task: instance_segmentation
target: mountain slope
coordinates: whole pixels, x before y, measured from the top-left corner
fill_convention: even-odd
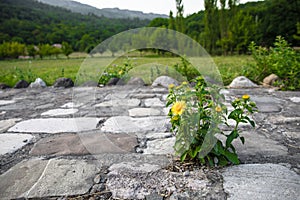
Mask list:
[[[99,9],[85,4],[81,4],[81,3],[69,0],[37,0],[37,1],[54,6],[61,7],[69,10],[76,13],[80,13],[86,15],[93,14],[99,16],[103,16],[109,18],[134,18],[147,19],[151,20],[155,18],[161,17],[162,18],[166,18],[169,16],[160,14],[146,13],[148,14],[139,11],[123,10],[116,8],[109,8]]]

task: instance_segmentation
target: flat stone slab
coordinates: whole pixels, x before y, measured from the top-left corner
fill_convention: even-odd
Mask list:
[[[105,121],[101,130],[105,132],[116,133],[135,133],[140,132],[138,133],[155,132],[164,132],[169,128],[167,128],[169,121],[166,117],[150,117],[134,118],[127,116],[119,116],[115,117],[112,117]]]
[[[147,142],[147,148],[143,150],[144,154],[153,154],[157,155],[164,154],[174,154],[174,151],[175,153],[173,146],[174,148],[176,138],[174,137],[170,137],[172,138],[159,139]]]
[[[226,169],[223,173],[224,183],[223,185],[226,193],[228,193],[228,200],[254,199],[261,200],[279,200],[283,199],[288,200],[292,200],[299,199],[300,183],[300,176],[293,171],[281,165],[275,164],[246,164],[244,165],[234,166]]]
[[[248,155],[257,156],[281,156],[286,155],[288,154],[288,150],[286,146],[281,145],[277,142],[262,135],[258,134],[254,132],[244,132],[240,135],[245,138],[245,144],[243,145],[239,139],[235,140],[233,144],[236,148],[238,155],[245,155],[250,156]]]
[[[67,132],[67,133],[87,131],[96,129],[96,127],[100,119],[98,118],[49,118],[45,119],[32,119],[20,122],[8,130],[8,132],[34,133],[63,133]]]
[[[123,153],[134,152],[136,146],[138,145],[136,137],[125,134],[114,134],[92,133],[87,133],[83,134],[74,134],[54,135],[50,137],[44,138],[39,141],[35,144],[33,148],[30,152],[30,155],[36,156],[39,155],[58,155],[56,156],[65,155],[82,155],[91,154],[114,153]]]
[[[295,103],[300,103],[300,97],[294,97],[290,98],[291,101]]]
[[[61,106],[61,108],[77,108],[83,105],[84,104],[75,104],[74,102],[70,102],[68,103],[67,103]]]
[[[140,117],[153,116],[157,116],[161,114],[160,110],[152,108],[134,108],[127,111],[129,112],[129,116],[134,117]]]
[[[22,161],[0,176],[0,199],[8,199],[25,197],[26,198],[44,198],[48,196],[61,196],[83,194],[89,191],[93,183],[93,179],[98,170],[95,165],[82,160],[54,159],[48,160],[32,159],[30,160]]]
[[[42,116],[58,116],[69,115],[74,114],[78,112],[78,109],[52,109],[54,110],[50,110],[45,112],[40,115]]]
[[[113,99],[115,100],[111,100],[105,101],[101,103],[95,105],[95,107],[116,107],[120,106],[131,107],[136,107],[140,105],[140,100],[138,99]]]
[[[145,99],[145,103],[144,101],[146,107],[163,107],[165,106],[165,102],[164,104],[159,98],[148,98],[150,99]]]
[[[35,137],[29,134],[0,134],[0,155],[3,155],[7,153],[12,153],[21,148],[30,142],[30,141]]]
[[[11,104],[16,102],[13,100],[0,100],[0,106]]]
[[[15,122],[22,120],[19,118],[11,118],[13,119],[1,120],[0,123],[0,133],[4,132],[11,127],[17,123]]]

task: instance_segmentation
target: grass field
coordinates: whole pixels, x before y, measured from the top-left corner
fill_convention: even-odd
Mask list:
[[[42,78],[48,85],[52,85],[58,77],[68,77],[75,81],[78,74],[84,72],[94,77],[94,79],[98,75],[94,73],[95,69],[100,67],[104,71],[106,64],[115,65],[122,65],[129,59],[125,58],[121,58],[115,59],[109,57],[105,58],[90,58],[84,62],[84,58],[59,59],[39,60],[12,60],[0,61],[0,83],[4,83],[14,87],[16,82],[22,79],[31,82],[35,80],[38,77]],[[133,76],[138,76],[143,78],[148,85],[158,74],[164,74],[167,69],[168,73],[172,73],[172,66],[181,62],[179,57],[130,57],[129,60],[132,65],[135,66],[129,73]],[[225,85],[229,84],[231,80],[237,76],[245,74],[247,70],[254,62],[251,56],[229,56],[225,57],[213,57],[213,59],[220,72]],[[151,68],[151,74],[149,71]],[[80,68],[81,66],[85,67]]]

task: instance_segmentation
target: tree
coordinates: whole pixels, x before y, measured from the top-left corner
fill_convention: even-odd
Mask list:
[[[184,7],[182,3],[182,0],[176,0],[176,6],[177,12],[175,22],[176,22],[175,26],[176,24],[176,30],[182,33],[185,33],[185,27],[183,14],[184,12]]]
[[[69,58],[69,56],[72,52],[73,54],[73,50],[72,47],[69,43],[65,42],[62,42],[62,51],[65,56],[67,56],[68,60]]]
[[[174,12],[170,11],[169,16],[168,28],[174,30],[176,30],[175,21],[174,16],[173,18],[173,13]]]

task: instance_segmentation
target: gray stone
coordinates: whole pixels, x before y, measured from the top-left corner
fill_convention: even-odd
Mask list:
[[[105,121],[101,130],[105,132],[116,133],[137,133],[156,132],[164,132],[167,130],[169,121],[166,117],[152,117],[134,118],[126,116],[118,116],[116,117],[112,117]]]
[[[95,81],[86,81],[88,82],[84,82],[84,83],[79,86],[81,87],[98,87],[98,83]]]
[[[40,105],[34,108],[36,109],[34,110],[47,109],[51,107],[54,107],[54,104],[50,103],[46,104]]]
[[[55,82],[53,86],[54,87],[60,87],[67,88],[75,86],[74,85],[74,81],[73,83],[72,79],[68,78],[64,78],[65,77],[61,78],[58,78]]]
[[[15,122],[22,120],[18,118],[11,118],[13,119],[1,120],[0,123],[0,133],[4,132],[11,127],[17,123]]]
[[[22,80],[18,81],[15,85],[14,88],[18,89],[22,88],[26,88],[30,85],[29,84],[28,82],[24,80]]]
[[[29,134],[0,134],[0,155],[3,155],[7,153],[12,153],[16,151],[24,146],[32,140],[35,137]]]
[[[160,110],[151,108],[134,108],[127,111],[129,112],[129,116],[134,117],[141,117],[152,116],[156,116],[161,114]]]
[[[50,196],[63,196],[83,194],[87,193],[93,184],[93,178],[97,171],[96,165],[80,160],[56,159],[46,160],[36,159],[32,159],[20,163],[13,167],[8,171],[0,176],[0,198],[3,199],[19,198],[23,197],[28,198],[40,198]]]
[[[170,87],[168,86],[172,84],[176,85],[179,85],[179,82],[176,80],[170,77],[166,76],[161,76],[157,78],[156,78],[152,84],[152,87],[162,86],[162,87],[166,88]]]
[[[0,83],[0,89],[7,89],[12,88],[10,86],[4,83]]]
[[[127,85],[142,86],[146,85],[145,84],[145,82],[143,81],[144,80],[138,77],[132,77],[127,83]]]
[[[108,175],[115,174],[116,174],[120,172],[126,172],[130,171],[136,173],[147,173],[154,172],[160,170],[160,166],[159,165],[144,163],[137,161],[135,162],[123,162],[116,164],[114,164],[110,167],[109,168],[110,174]]]
[[[32,119],[20,122],[8,130],[10,132],[32,133],[51,133],[76,132],[87,131],[96,129],[96,127],[100,119],[98,118],[48,118],[46,119]]]
[[[172,136],[172,133],[168,132],[163,132],[161,133],[150,133],[146,134],[145,138],[149,139],[150,140],[161,139],[168,138]]]
[[[138,147],[137,137],[124,134],[105,134],[96,132],[94,133],[74,134],[56,135],[42,139],[36,143],[30,152],[30,154],[35,156],[40,155],[81,155],[92,154],[117,153],[121,154],[125,153],[134,152],[137,145]]]
[[[265,137],[254,132],[244,132],[240,135],[245,138],[245,144],[243,145],[240,140],[236,140],[232,143],[236,148],[238,155],[249,156],[276,156],[286,156],[288,153],[288,149],[284,146],[273,140]]]
[[[109,86],[117,85],[117,84],[120,80],[120,78],[116,78],[114,77],[110,79],[106,85]]]
[[[270,96],[264,96],[252,95],[250,96],[252,101],[253,101],[257,104],[279,104],[283,102],[282,100],[276,97]]]
[[[123,107],[125,106],[128,107],[134,107],[139,106],[140,102],[140,100],[138,99],[115,99],[113,100],[105,101],[101,103],[95,105],[95,107],[121,107],[119,106]]]
[[[291,101],[295,103],[300,103],[300,97],[294,97],[290,98]]]
[[[244,76],[238,76],[240,77],[236,77],[230,84],[229,87],[232,88],[253,88],[258,87],[258,86],[246,77]]]
[[[270,103],[271,104],[257,104],[257,109],[258,107],[259,112],[263,113],[267,113],[280,112],[282,109],[279,105]]]
[[[83,105],[84,104],[75,104],[74,102],[70,102],[68,103],[67,103],[61,106],[61,108],[77,108]]]
[[[74,114],[79,111],[77,110],[79,109],[52,109],[54,110],[50,110],[45,112],[40,115],[43,116],[59,116],[68,115]]]
[[[148,148],[144,149],[144,154],[153,154],[157,155],[164,154],[174,154],[175,151],[174,151],[175,139],[176,141],[175,137],[170,137],[172,138],[160,139],[155,140],[151,141],[148,141],[147,143],[147,147]]]
[[[0,100],[0,106],[5,105],[12,104],[16,102],[13,100]]]
[[[252,199],[254,198],[258,200],[279,200],[283,199],[288,200],[294,200],[299,198],[300,182],[300,176],[286,167],[276,164],[245,164],[247,165],[242,165],[230,167],[225,170],[223,174],[224,182],[224,186],[225,192],[229,194],[228,198],[229,200]]]
[[[32,88],[43,88],[47,86],[45,82],[40,78],[38,78],[32,83],[31,83],[29,87]]]
[[[165,102],[164,104],[159,98],[151,98],[149,99],[145,99],[145,106],[148,107],[163,107],[165,106]]]

